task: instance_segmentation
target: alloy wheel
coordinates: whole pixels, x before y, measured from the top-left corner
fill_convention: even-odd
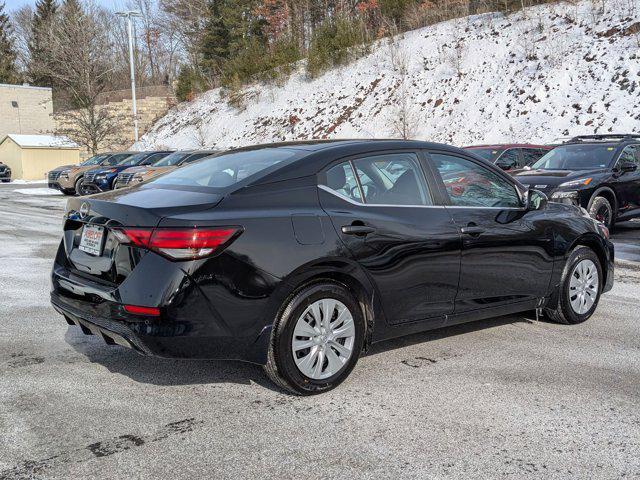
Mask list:
[[[569,298],[572,308],[577,314],[582,315],[586,313],[591,309],[597,298],[599,283],[598,271],[596,266],[592,260],[588,259],[584,259],[576,264],[571,275],[569,293]]]
[[[353,353],[355,338],[355,326],[352,314],[342,302],[331,298],[325,298],[316,301],[309,305],[299,317],[294,329],[291,347],[294,360],[297,367],[302,374],[314,380],[321,380],[334,376],[344,368]]]

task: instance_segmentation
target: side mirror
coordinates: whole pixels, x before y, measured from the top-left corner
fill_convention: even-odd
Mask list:
[[[530,189],[527,193],[527,210],[540,210],[545,209],[547,205],[549,200],[546,194],[538,190]]]
[[[619,171],[622,173],[633,172],[637,170],[638,166],[636,163],[628,161],[624,161],[620,166],[620,167]]]

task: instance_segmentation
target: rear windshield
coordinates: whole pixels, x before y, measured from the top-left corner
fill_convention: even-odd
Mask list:
[[[574,144],[572,145],[561,145],[552,150],[531,166],[534,169],[561,170],[586,170],[600,168],[605,168],[610,164],[616,149],[613,145],[596,145],[592,144],[578,145]]]
[[[108,154],[100,154],[91,157],[80,164],[80,166],[91,166],[98,165],[105,160],[108,156]]]
[[[255,150],[231,152],[204,159],[196,163],[187,165],[157,178],[149,182],[150,184],[163,185],[177,185],[195,187],[202,187],[223,188],[231,186],[249,177],[279,164],[287,164],[300,154],[296,151],[283,148],[264,148]]]
[[[503,150],[492,148],[469,148],[467,150],[480,157],[492,163],[500,154]]]
[[[190,153],[180,152],[175,152],[170,154],[154,164],[155,167],[164,167],[173,166],[178,164],[185,158],[190,155]]]

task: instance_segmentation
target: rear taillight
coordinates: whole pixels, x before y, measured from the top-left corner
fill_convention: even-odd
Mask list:
[[[239,227],[173,228],[131,228],[126,227],[112,230],[120,243],[126,243],[156,251],[172,259],[177,260],[197,259],[212,255],[226,246],[235,238],[240,231]]]

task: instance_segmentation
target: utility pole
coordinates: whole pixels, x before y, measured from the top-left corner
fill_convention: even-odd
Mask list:
[[[134,10],[129,10],[131,11],[116,12],[116,15],[127,19],[128,25],[129,62],[130,64],[131,86],[132,94],[132,103],[134,127],[134,137],[136,143],[139,138],[138,133],[138,123],[137,108],[135,84],[135,69],[133,47],[133,41],[132,18],[135,17],[140,17],[143,15],[139,12]]]

